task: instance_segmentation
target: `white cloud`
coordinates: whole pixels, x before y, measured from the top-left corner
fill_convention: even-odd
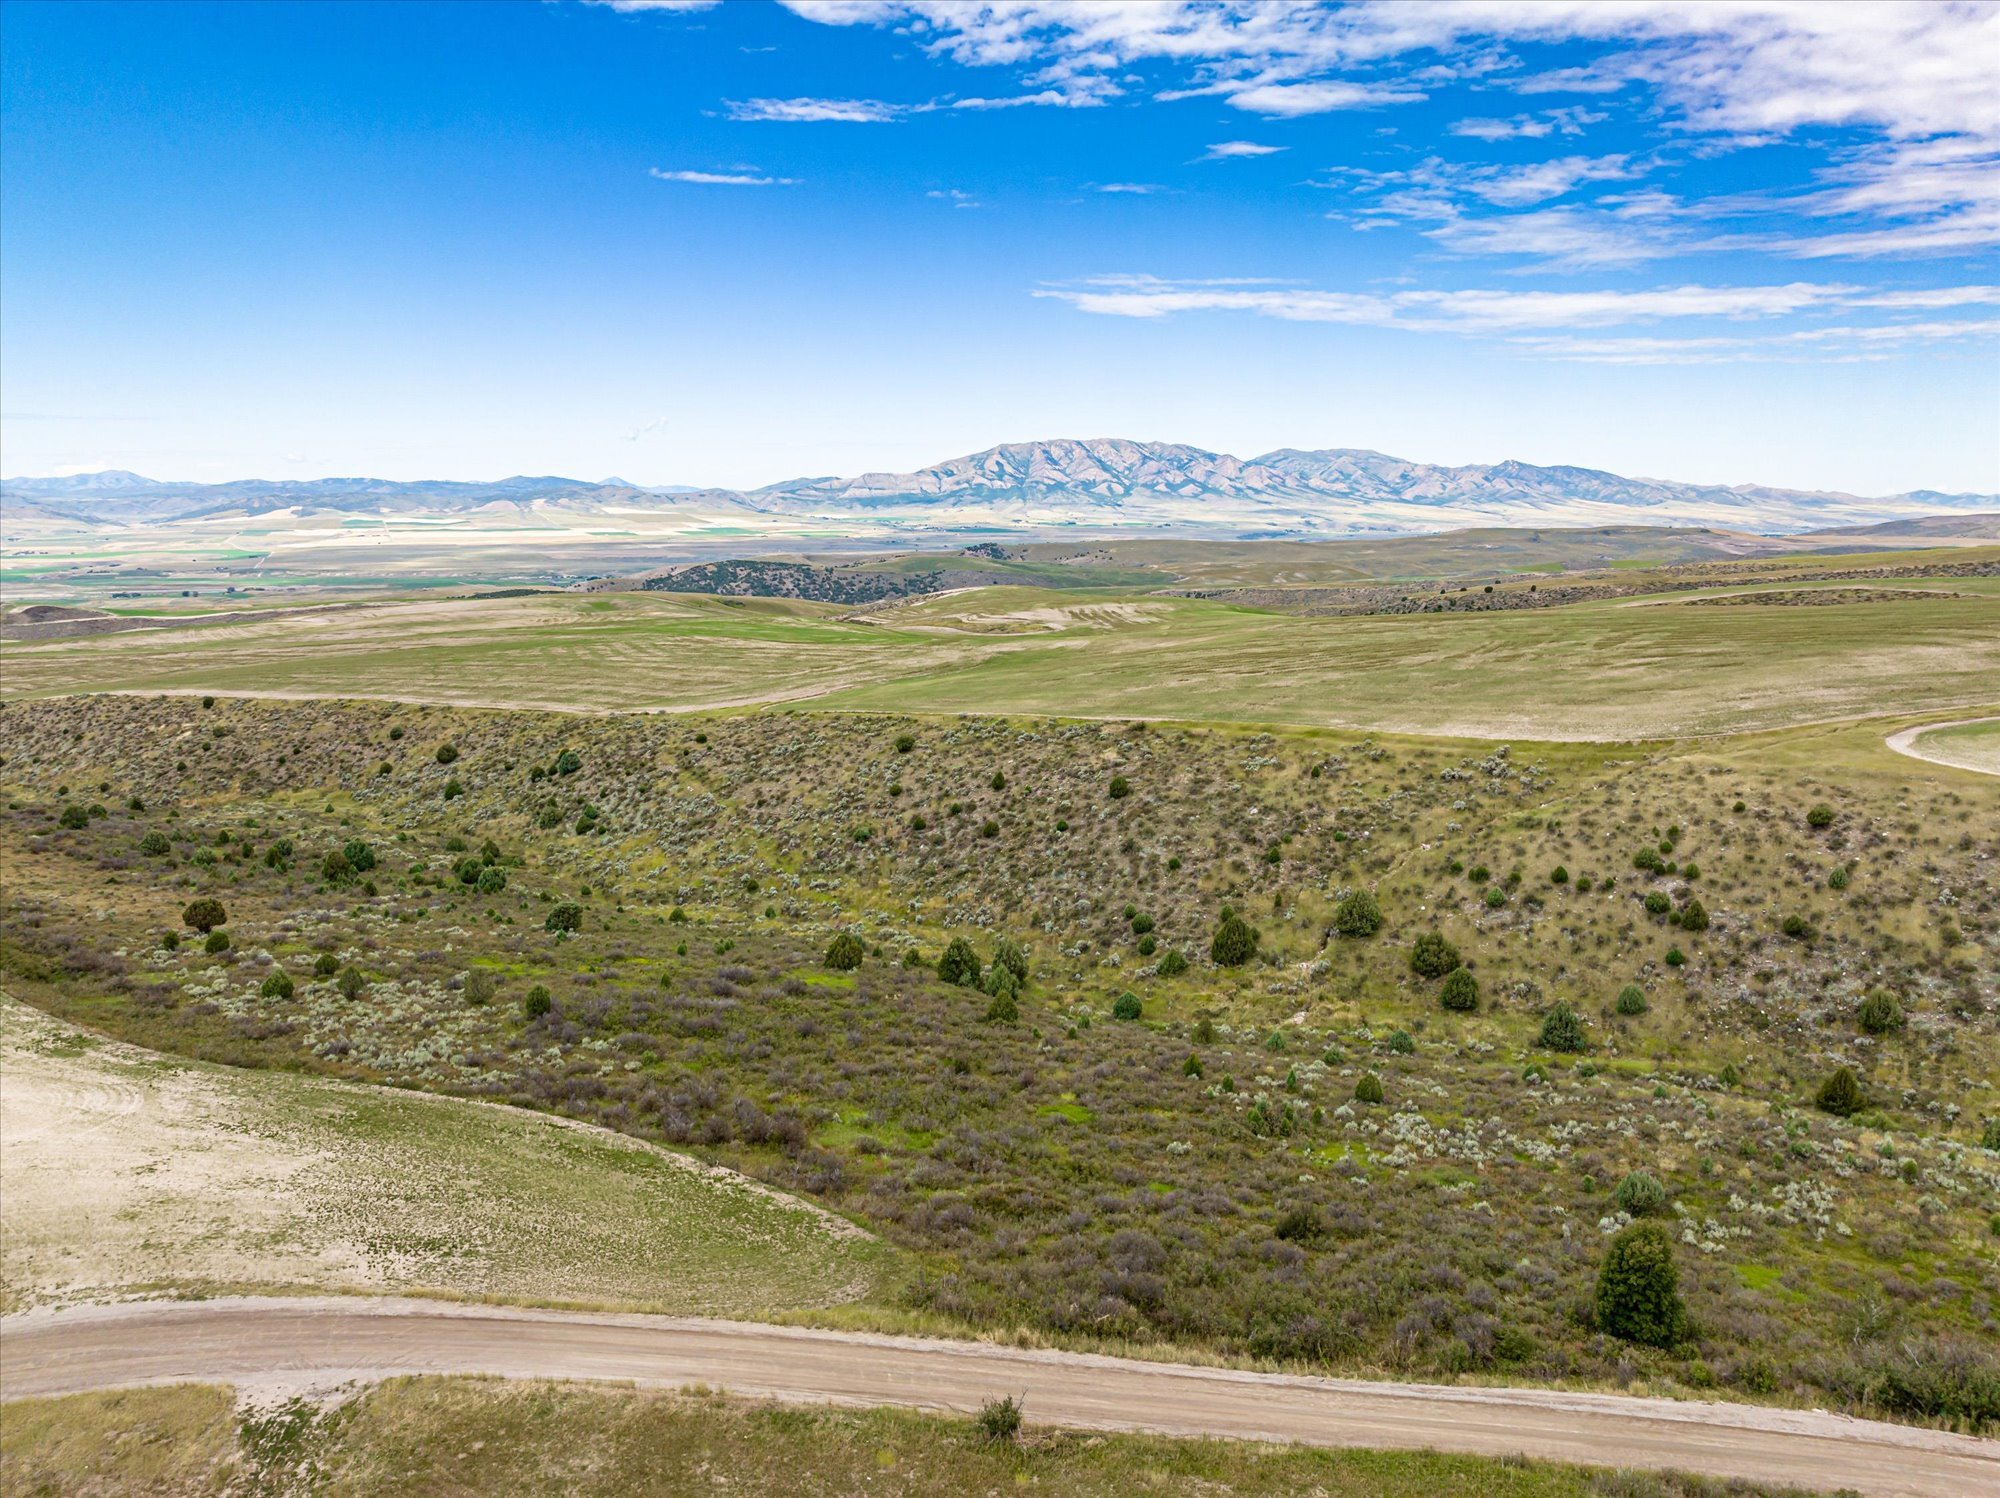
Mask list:
[[[969,194],[957,189],[929,190],[925,195],[930,199],[948,202],[955,208],[974,209],[984,206]]]
[[[1288,84],[1276,83],[1259,85],[1230,92],[1226,100],[1236,108],[1269,116],[1294,117],[1337,111],[1419,101],[1428,97],[1423,91],[1383,85],[1345,82],[1309,82]]]
[[[1109,194],[1150,195],[1164,190],[1161,185],[1148,183],[1133,183],[1115,182],[1094,185],[1093,191]]]
[[[859,99],[797,98],[788,99],[757,98],[728,103],[729,118],[740,121],[879,123],[893,121],[909,111],[908,107],[875,100]]]
[[[1570,136],[1582,134],[1586,127],[1603,122],[1610,117],[1605,113],[1577,106],[1552,109],[1533,114],[1518,114],[1508,118],[1470,118],[1457,121],[1451,127],[1451,134],[1491,142],[1509,139],[1540,139],[1555,134]]]
[[[1259,157],[1279,153],[1289,148],[1239,140],[1210,145],[1202,160],[1218,160]]]
[[[1622,326],[1677,319],[1760,320],[1865,308],[1930,308],[1977,303],[2000,303],[2000,288],[1969,286],[1916,293],[1884,292],[1842,283],[1797,282],[1754,286],[1679,285],[1642,290],[1533,291],[1491,289],[1336,292],[1253,280],[1172,281],[1138,274],[1037,289],[1033,295],[1059,300],[1095,315],[1153,319],[1196,311],[1234,311],[1282,320],[1496,334]],[[1884,329],[1929,327],[1982,328],[1985,324],[1883,324]],[[1876,336],[1886,341],[1899,335],[1885,331]]]
[[[649,167],[649,175],[659,180],[704,185],[751,186],[796,185],[799,179],[761,175],[752,170],[717,173],[697,170],[669,170]]]

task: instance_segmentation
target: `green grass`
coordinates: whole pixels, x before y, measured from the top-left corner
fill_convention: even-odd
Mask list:
[[[1717,1498],[1750,1498],[1785,1491],[1743,1483],[1423,1452],[1335,1450],[1135,1435],[1080,1435],[1029,1425],[1017,1442],[987,1440],[970,1419],[909,1413],[754,1404],[713,1395],[460,1378],[395,1379],[323,1414],[302,1403],[239,1419],[225,1389],[186,1385],[10,1403],[0,1432],[10,1494],[109,1492],[189,1493],[221,1491],[231,1478],[331,1498],[417,1493],[507,1493],[529,1498],[622,1498],[715,1491],[824,1498],[891,1493],[917,1498],[1020,1492],[1099,1498],[1198,1492],[1221,1498],[1316,1494],[1334,1498]]]
[[[635,710],[805,703],[828,709],[1050,714],[1313,725],[1428,734],[1615,740],[1742,732],[1880,713],[1948,710],[1989,700],[2000,671],[2000,595],[1790,608],[1657,607],[1626,600],[1533,611],[1321,618],[1265,613],[1202,600],[997,589],[917,603],[850,622],[824,606],[636,594],[395,604],[298,621],[275,617],[232,625],[4,647],[6,697],[109,690],[365,696],[454,703]]]

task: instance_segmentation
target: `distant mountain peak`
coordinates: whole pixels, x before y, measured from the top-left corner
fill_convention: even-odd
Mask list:
[[[126,471],[0,481],[0,494],[39,513],[94,523],[153,523],[291,508],[352,513],[451,513],[504,504],[629,510],[650,505],[857,517],[923,529],[1088,527],[1306,536],[1488,525],[1716,524],[1741,529],[1798,530],[1997,506],[1994,496],[1917,494],[1868,499],[1747,484],[1729,487],[1623,476],[1588,467],[1536,465],[1517,459],[1455,467],[1420,463],[1364,448],[1276,449],[1248,459],[1178,443],[1097,437],[1008,442],[912,471],[792,479],[747,492],[519,475],[496,481],[370,479],[244,480],[213,484],[156,481]]]

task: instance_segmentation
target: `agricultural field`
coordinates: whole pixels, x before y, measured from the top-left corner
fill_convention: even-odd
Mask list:
[[[287,1492],[341,1497],[412,1492],[505,1492],[567,1498],[641,1498],[727,1486],[728,1492],[825,1498],[892,1492],[922,1497],[1012,1491],[1107,1498],[1194,1489],[1223,1498],[1313,1493],[1335,1498],[1426,1498],[1441,1491],[1476,1498],[1779,1498],[1799,1490],[1681,1476],[1425,1453],[1332,1451],[1251,1443],[1072,1433],[1030,1426],[1018,1441],[995,1442],[973,1420],[884,1410],[794,1409],[732,1400],[701,1391],[660,1392],[582,1385],[430,1377],[395,1380],[328,1408],[301,1401],[243,1409],[224,1388],[182,1385],[13,1403],[0,1440],[12,1491],[34,1495],[134,1491],[176,1498],[274,1482]]]
[[[836,1325],[940,1331],[1304,1369],[1682,1390],[1978,1425],[2000,1415],[2000,1092],[2000,780],[1894,753],[1883,740],[1914,717],[1676,741],[1568,742],[1054,717],[779,712],[593,716],[362,702],[92,696],[9,703],[0,714],[1,982],[20,999],[91,1030],[188,1058],[509,1102],[693,1153],[819,1203],[882,1238],[902,1266],[858,1302],[802,1314]],[[1596,1287],[1609,1243],[1635,1222],[1664,1228],[1687,1314],[1652,1346],[1600,1324]],[[1736,631],[1869,605],[1816,609],[1634,609],[1637,620],[1723,618]]]
[[[1701,590],[1615,596],[1561,607],[1313,617],[1277,608],[1115,589],[984,588],[856,609],[804,601],[637,592],[395,600],[334,610],[278,610],[258,619],[8,644],[1,692],[10,700],[86,691],[336,697],[597,711],[679,711],[795,703],[833,710],[1215,720],[1486,738],[1609,740],[1747,732],[1888,713],[1928,713],[1990,706],[2000,674],[2000,578],[1965,573],[1864,588],[1826,582],[1834,601],[1817,607],[1700,607]],[[1741,589],[1703,574],[1705,586]]]

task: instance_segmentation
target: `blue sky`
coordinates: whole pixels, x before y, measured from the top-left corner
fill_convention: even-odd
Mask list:
[[[1005,440],[1108,435],[1189,442],[1246,456],[1275,447],[1369,447],[1420,460],[1570,462],[1644,475],[1863,491],[2000,489],[2000,77],[2000,11],[1992,6],[1417,5],[950,3],[63,5],[0,5],[0,375],[0,465],[9,475],[126,467],[161,477],[492,476],[520,472],[748,486],[800,474],[908,468]]]

